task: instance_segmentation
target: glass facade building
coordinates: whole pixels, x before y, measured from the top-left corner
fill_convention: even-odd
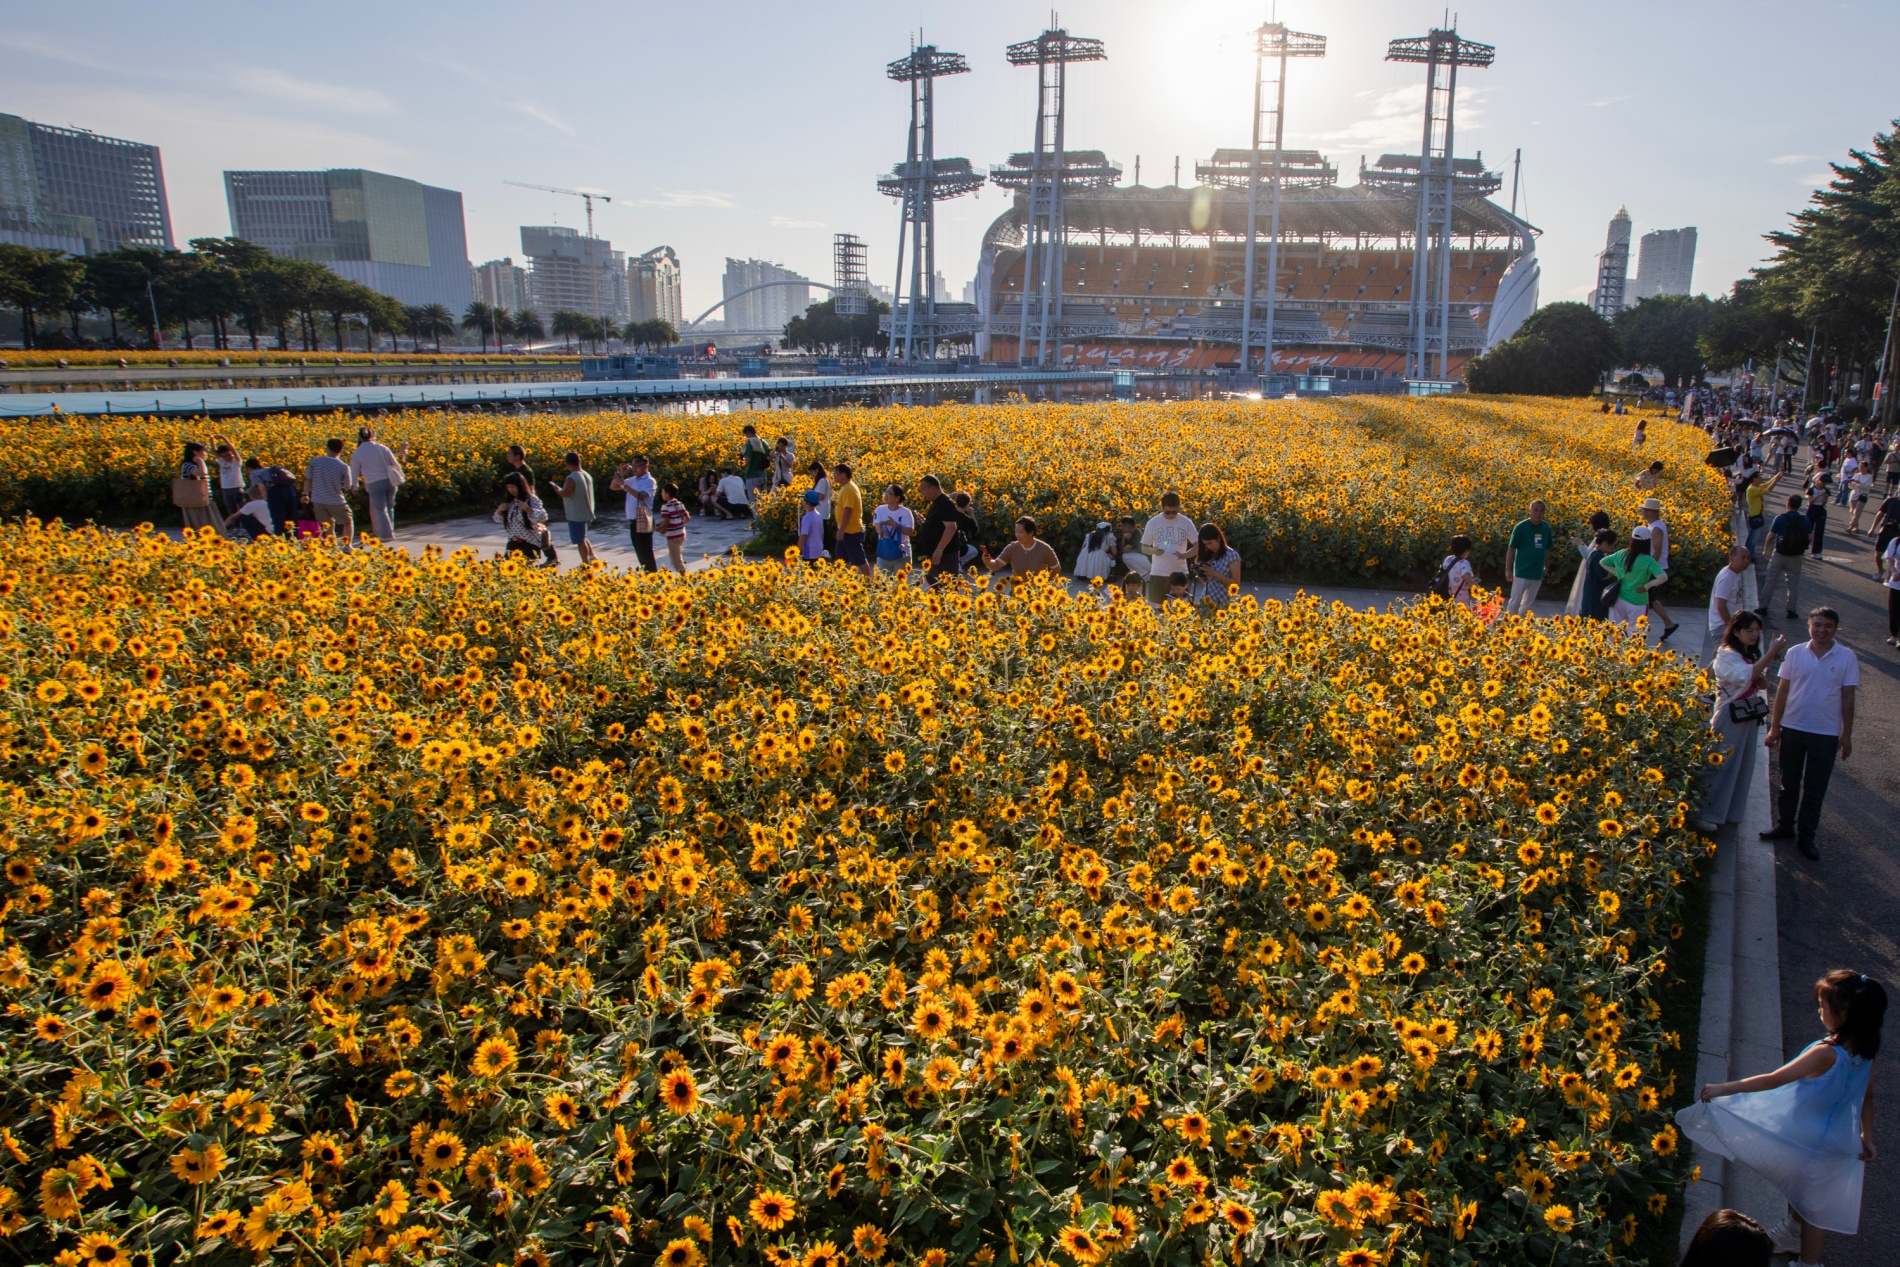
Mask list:
[[[233,234],[279,255],[319,261],[340,275],[410,305],[442,304],[459,315],[473,297],[461,193],[363,169],[333,169],[321,171],[226,171],[224,177]]]
[[[0,113],[0,240],[85,254],[128,246],[168,248],[174,245],[159,148],[78,129],[48,126]]]

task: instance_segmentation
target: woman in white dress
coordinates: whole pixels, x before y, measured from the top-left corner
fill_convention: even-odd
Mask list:
[[[1768,700],[1764,688],[1766,671],[1781,656],[1786,640],[1779,635],[1763,654],[1763,620],[1752,610],[1742,610],[1732,617],[1710,670],[1719,687],[1710,723],[1718,738],[1715,751],[1722,756],[1721,764],[1706,766],[1701,776],[1700,802],[1695,826],[1706,834],[1713,834],[1725,823],[1742,821],[1759,743],[1758,728],[1765,713],[1754,716]]]

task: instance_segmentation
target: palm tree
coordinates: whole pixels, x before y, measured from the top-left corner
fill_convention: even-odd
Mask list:
[[[468,305],[460,321],[460,328],[465,332],[477,332],[480,338],[482,354],[486,354],[488,339],[494,324],[494,309],[483,301],[475,300]]]
[[[525,308],[516,311],[511,318],[514,335],[525,344],[531,344],[534,340],[546,338],[546,330],[537,313],[531,309]]]
[[[552,315],[550,327],[554,336],[563,338],[564,344],[571,353],[573,349],[573,339],[576,335],[585,336],[587,317],[583,314],[570,310],[557,310]]]
[[[490,321],[494,331],[498,351],[502,350],[504,341],[518,332],[513,315],[503,307],[496,306],[491,309]]]
[[[444,334],[453,335],[456,329],[455,319],[451,311],[444,305],[438,303],[421,306],[415,313],[415,323],[410,332],[418,338],[432,338],[436,353],[441,354],[441,340]]]

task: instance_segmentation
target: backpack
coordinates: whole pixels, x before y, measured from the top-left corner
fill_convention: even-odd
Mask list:
[[[1807,517],[1797,512],[1787,512],[1787,530],[1781,537],[1778,547],[1778,553],[1787,556],[1798,556],[1806,551],[1810,542],[1810,531]]]
[[[1449,579],[1451,569],[1456,560],[1450,560],[1445,563],[1441,564],[1432,578],[1428,587],[1428,593],[1450,601],[1451,596]]]

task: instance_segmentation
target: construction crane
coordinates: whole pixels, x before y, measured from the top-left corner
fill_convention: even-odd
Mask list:
[[[601,320],[599,289],[599,273],[594,264],[593,252],[594,232],[594,200],[611,203],[611,195],[601,191],[559,188],[530,183],[507,180],[503,184],[545,192],[579,197],[583,199],[585,205],[587,226],[587,266],[592,289],[593,309],[592,315],[597,322]]]

